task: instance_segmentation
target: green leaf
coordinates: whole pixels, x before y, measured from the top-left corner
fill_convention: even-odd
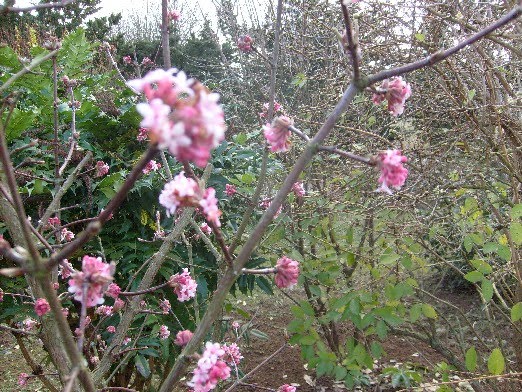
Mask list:
[[[390,265],[400,259],[400,257],[398,254],[394,253],[390,253],[386,254],[383,254],[380,259],[381,264],[386,265]]]
[[[465,364],[468,371],[473,372],[474,372],[477,366],[477,354],[476,350],[474,346],[471,346],[467,351],[465,355]]]
[[[484,277],[484,276],[481,272],[477,271],[471,271],[464,276],[465,279],[473,283],[475,283],[480,281],[485,278]]]
[[[256,337],[263,340],[269,340],[269,339],[268,335],[261,331],[257,329],[251,329],[249,332],[255,337]]]
[[[463,245],[467,253],[468,251],[468,253],[472,250],[474,242],[472,237],[468,235],[469,236],[464,237],[463,241]]]
[[[342,380],[346,377],[347,373],[347,369],[341,366],[336,366],[334,371],[335,379],[338,381]]]
[[[273,295],[273,292],[272,287],[270,283],[266,278],[262,276],[258,276],[257,278],[256,276],[256,282],[260,289],[266,293],[270,295]]]
[[[149,377],[151,373],[149,364],[147,360],[144,356],[138,354],[135,358],[135,364],[138,371],[144,378],[148,378]]]
[[[505,366],[505,361],[501,351],[498,347],[492,351],[492,352],[488,359],[488,369],[491,374],[495,375],[499,375],[503,373]]]
[[[422,311],[425,317],[433,319],[435,319],[438,317],[437,314],[436,310],[431,305],[427,304],[422,304]]]
[[[468,102],[473,100],[474,97],[476,93],[475,89],[471,89],[473,90],[469,90],[467,95],[468,101]]]
[[[36,115],[34,112],[28,112],[22,111],[15,107],[7,123],[6,130],[6,137],[8,142],[20,137],[23,132],[28,130],[31,126]],[[3,122],[5,123],[7,112],[4,116]]]
[[[511,318],[513,322],[520,321],[518,320],[522,319],[522,302],[519,302],[513,306],[511,310]]]
[[[486,302],[489,302],[493,298],[494,290],[492,282],[486,279],[484,279],[481,284],[482,295],[483,295]]]
[[[474,267],[475,269],[479,271],[485,275],[491,274],[493,270],[491,266],[486,262],[482,260],[476,259],[477,260],[472,260],[471,263]]]
[[[512,208],[510,212],[510,215],[512,219],[517,219],[521,217],[522,217],[522,203],[520,204],[515,204]]]
[[[419,319],[422,314],[423,304],[416,304],[412,306],[410,310],[410,319],[412,323],[414,323]]]
[[[522,243],[522,223],[518,222],[512,222],[510,226],[510,232],[513,242],[519,247]]]
[[[421,33],[417,33],[416,32],[415,37],[419,42],[425,42],[425,35]]]

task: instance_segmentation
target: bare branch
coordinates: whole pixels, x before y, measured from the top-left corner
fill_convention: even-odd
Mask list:
[[[8,12],[18,13],[29,12],[37,10],[55,8],[63,8],[71,4],[77,0],[62,0],[64,1],[56,2],[44,3],[35,5],[28,7],[18,7],[0,6],[0,13],[10,13]]]

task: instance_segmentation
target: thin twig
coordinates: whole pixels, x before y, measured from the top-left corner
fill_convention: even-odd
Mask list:
[[[14,12],[12,13],[17,13],[30,12],[35,10],[39,10],[53,8],[63,8],[71,4],[77,0],[62,0],[64,1],[45,3],[39,4],[28,7],[24,7],[2,6],[0,8],[0,14],[5,13]]]

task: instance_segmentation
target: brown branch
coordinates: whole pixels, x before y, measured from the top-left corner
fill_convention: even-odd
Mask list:
[[[76,0],[65,0],[57,2],[44,3],[27,7],[0,6],[0,14],[6,14],[10,12],[16,13],[29,12],[36,10],[46,9],[53,8],[63,8],[73,3]]]
[[[360,78],[360,73],[358,55],[358,46],[353,33],[352,24],[346,5],[344,4],[344,0],[340,0],[347,37],[348,45],[348,50],[350,54],[353,70],[353,78],[356,83]]]

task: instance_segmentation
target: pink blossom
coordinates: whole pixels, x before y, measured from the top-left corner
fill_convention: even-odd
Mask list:
[[[239,37],[237,41],[237,45],[240,51],[247,53],[251,52],[253,50],[252,46],[253,40],[249,35],[243,35]]]
[[[148,57],[144,57],[141,64],[144,66],[151,66],[155,63]]]
[[[37,321],[31,318],[27,318],[22,322],[23,326],[23,329],[27,331],[31,331],[37,323]]]
[[[201,228],[202,232],[208,235],[210,235],[212,232],[212,230],[210,226],[205,222],[203,222],[200,226],[200,230]]]
[[[101,161],[97,161],[95,169],[95,177],[98,178],[106,175],[109,171],[109,167],[105,162]]]
[[[112,315],[113,311],[113,307],[112,306],[102,305],[98,307],[97,307],[95,311],[96,315],[97,314],[108,316]]]
[[[0,302],[1,302],[3,301],[4,293],[2,289],[0,287]]]
[[[99,362],[99,358],[98,356],[94,356],[90,358],[90,363],[96,366]]]
[[[171,305],[169,300],[167,299],[163,299],[165,300],[160,301],[159,305],[162,311],[162,313],[167,314],[168,314],[171,309]]]
[[[167,326],[165,325],[161,325],[160,327],[159,336],[161,340],[165,340],[166,339],[170,336],[170,332]]]
[[[401,79],[403,77],[393,77],[395,78],[384,80],[376,93],[372,97],[373,104],[379,104],[385,100],[387,100],[389,112],[394,116],[397,116],[403,113],[405,102],[411,95],[411,88],[409,84]]]
[[[189,342],[193,335],[193,333],[189,330],[178,331],[174,344],[178,346],[183,347]]]
[[[142,171],[144,174],[148,174],[153,171],[156,171],[160,169],[162,165],[154,160],[150,160]]]
[[[260,113],[259,114],[260,118],[265,119],[268,115],[269,107],[269,103],[267,102],[263,104],[263,111]],[[274,101],[274,104],[273,109],[274,113],[281,112],[282,112],[282,108],[281,104],[276,101]]]
[[[18,379],[18,385],[21,386],[26,386],[29,378],[29,375],[26,373],[20,373]]]
[[[123,58],[123,62],[126,64],[130,64],[132,63],[132,59],[130,55],[125,56]]]
[[[131,342],[131,338],[129,337],[125,337],[122,342],[122,345],[126,345],[130,343]]]
[[[69,310],[66,308],[62,308],[61,311],[64,317],[67,318],[69,315]]]
[[[51,226],[60,226],[61,224],[60,218],[58,217],[52,217],[48,219],[48,224]]]
[[[71,231],[66,228],[63,228],[60,233],[60,239],[63,243],[63,241],[69,242],[73,240],[75,236],[75,234]]]
[[[230,344],[226,344],[222,346],[222,347],[225,352],[224,360],[226,361],[228,365],[234,366],[237,367],[243,358],[244,358],[241,353],[239,348],[236,343],[232,343]]]
[[[173,10],[168,12],[167,16],[170,22],[171,21],[177,21],[180,19],[181,15],[181,13],[177,10]]]
[[[297,282],[299,274],[299,264],[298,262],[287,257],[285,255],[277,261],[276,268],[277,272],[275,276],[275,281],[276,285],[280,288],[288,288],[294,286]]]
[[[215,388],[220,380],[224,380],[230,377],[230,369],[222,359],[225,353],[219,343],[206,342],[205,350],[199,360],[192,379],[188,384],[190,387],[194,388],[194,392],[207,392]]]
[[[264,135],[271,147],[271,152],[287,152],[291,144],[290,139],[290,133],[289,126],[293,125],[293,121],[289,118],[285,116],[281,116],[274,119],[271,125],[267,124],[263,127]]]
[[[54,282],[53,281],[52,286],[54,290],[58,290],[59,288],[59,284],[58,282]]]
[[[159,201],[167,210],[167,216],[173,215],[176,211],[178,207],[194,206],[198,204],[201,192],[199,186],[194,179],[185,177],[184,172],[179,173],[174,179],[165,185],[164,188],[159,197]]]
[[[263,198],[259,204],[259,207],[266,210],[267,209],[270,207],[272,200],[272,198]],[[276,212],[274,216],[274,219],[276,219],[280,214],[282,210],[282,205],[281,205]]]
[[[168,70],[157,69],[148,73],[142,78],[128,81],[127,84],[136,91],[143,92],[148,100],[160,99],[164,103],[169,106],[174,106],[179,102],[181,98],[193,97],[195,94],[192,88],[194,81],[193,79],[188,79],[186,75],[183,71],[178,72],[177,68],[172,68]]]
[[[288,384],[284,384],[278,388],[278,392],[294,392],[296,391],[296,387],[292,386]]]
[[[40,298],[36,300],[34,307],[34,309],[37,315],[41,317],[42,316],[47,313],[51,310],[50,306],[47,300],[43,298]]]
[[[122,299],[118,298],[117,298],[114,303],[113,306],[113,312],[117,312],[125,306],[125,302]]]
[[[68,260],[69,259],[63,259],[60,263],[58,273],[63,279],[66,279],[70,277],[70,276],[74,271],[74,269],[72,265]]]
[[[220,227],[221,225],[219,219],[222,213],[217,206],[218,201],[215,196],[215,192],[214,188],[210,187],[206,189],[204,197],[199,203],[208,221],[213,223],[215,226]]]
[[[104,303],[103,294],[107,287],[113,278],[114,266],[103,262],[100,257],[93,257],[85,255],[82,261],[82,271],[75,271],[69,281],[69,292],[74,294],[74,299],[80,302],[83,300],[83,288],[86,284],[86,307],[92,307]]]
[[[174,292],[177,296],[179,301],[183,302],[188,300],[196,295],[197,283],[190,275],[187,268],[184,268],[181,274],[177,273],[177,274],[171,276],[169,280],[169,286],[174,288]]]
[[[235,321],[231,324],[232,328],[234,328],[236,330],[240,328],[240,326],[239,322]]]
[[[145,141],[148,139],[148,132],[149,132],[147,128],[145,128],[141,127],[140,129],[139,127],[138,135],[136,136],[136,140],[140,142]]]
[[[115,333],[116,329],[115,326],[111,326],[113,325],[109,326],[108,326],[106,330],[107,332],[111,333]]]
[[[377,160],[377,165],[381,172],[378,182],[382,185],[376,190],[379,192],[385,192],[392,194],[390,187],[397,189],[400,189],[404,183],[408,175],[408,170],[401,165],[407,161],[407,157],[402,155],[400,150],[387,150],[379,153]]]
[[[305,190],[302,182],[297,182],[293,184],[292,189],[292,190],[297,198],[301,198],[305,196]]]
[[[225,187],[225,192],[227,196],[231,197],[238,192],[235,186],[231,184],[226,184]]]
[[[106,294],[106,295],[115,299],[119,296],[121,292],[121,288],[115,283],[110,283],[107,289]]]

